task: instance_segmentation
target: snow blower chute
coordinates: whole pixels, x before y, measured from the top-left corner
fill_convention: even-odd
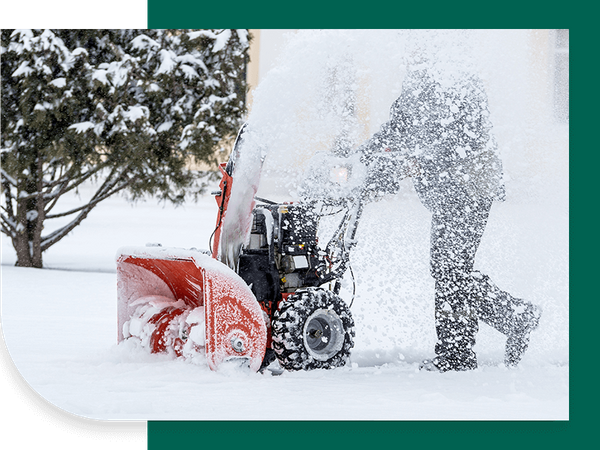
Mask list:
[[[280,204],[255,197],[262,163],[244,161],[243,182],[235,186],[244,134],[242,126],[228,163],[221,165],[222,178],[219,191],[214,193],[219,208],[211,252],[158,247],[122,248],[117,257],[119,340],[134,339],[153,353],[168,352],[184,358],[206,357],[210,368],[214,370],[227,361],[246,366],[255,371],[268,366],[276,359],[285,370],[299,370],[340,367],[347,362],[353,344],[354,324],[349,308],[340,297],[340,280],[348,268],[350,251],[362,209],[362,197]],[[318,246],[317,231],[320,217],[333,210],[345,212],[335,233],[324,250]]]

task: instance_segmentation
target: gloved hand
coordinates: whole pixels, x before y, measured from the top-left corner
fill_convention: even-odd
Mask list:
[[[372,156],[368,162],[368,166],[367,179],[365,185],[366,191],[382,194],[393,194],[397,192],[399,188],[399,183],[402,179],[413,176],[418,176],[422,173],[422,169],[415,157],[406,158],[395,152],[382,152]]]
[[[402,163],[402,168],[400,169],[404,172],[404,177],[409,177],[418,176],[422,175],[423,170],[417,159],[413,157],[406,157]]]
[[[404,157],[395,152],[382,152],[372,156],[371,160],[367,161],[369,177],[394,176],[398,181],[407,177],[409,177],[421,175],[422,169],[416,158],[412,157]]]

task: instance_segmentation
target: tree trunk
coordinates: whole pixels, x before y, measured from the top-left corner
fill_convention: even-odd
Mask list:
[[[34,175],[23,181],[22,186],[26,188],[20,192],[30,195],[23,198],[17,198],[17,213],[16,217],[18,224],[16,235],[13,237],[12,242],[17,254],[17,261],[15,265],[21,267],[26,267],[43,268],[43,263],[41,245],[41,236],[43,228],[45,203],[43,195],[42,162],[39,158],[34,165],[32,164],[30,173]],[[30,196],[37,193],[34,198]]]
[[[23,220],[19,220],[19,228],[21,228],[12,239],[12,242],[17,254],[17,261],[15,265],[21,267],[29,267],[42,268],[43,264],[41,248],[41,234],[43,226],[43,222],[38,216],[33,220],[27,220],[26,211],[21,214],[18,214],[17,217],[23,216]]]
[[[27,233],[19,233],[17,237],[12,239],[13,245],[17,254],[17,260],[14,266],[23,267],[29,267],[42,268],[43,264],[41,256],[35,259],[31,253],[32,246],[27,238]]]

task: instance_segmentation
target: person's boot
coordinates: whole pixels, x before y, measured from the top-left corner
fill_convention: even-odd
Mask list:
[[[526,304],[524,313],[520,314],[514,329],[507,337],[505,349],[505,365],[508,367],[516,367],[521,360],[523,355],[528,347],[530,339],[530,333],[538,327],[542,311],[540,307],[530,304]]]
[[[473,370],[477,369],[477,360],[474,352],[470,351],[469,353],[459,358],[441,355],[429,360],[423,360],[418,369],[422,370],[434,372],[461,371]]]

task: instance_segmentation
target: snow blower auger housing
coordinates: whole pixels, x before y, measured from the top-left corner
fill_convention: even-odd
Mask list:
[[[117,258],[119,340],[134,339],[153,353],[165,352],[186,358],[206,358],[211,369],[216,370],[223,362],[232,361],[256,371],[266,367],[276,359],[285,370],[301,370],[340,367],[348,361],[354,338],[354,324],[349,308],[339,295],[341,278],[348,267],[348,254],[354,243],[354,236],[362,208],[362,201],[346,202],[346,213],[325,250],[318,247],[317,232],[325,201],[315,207],[313,202],[281,204],[255,197],[260,173],[260,165],[253,177],[244,172],[244,180],[252,179],[251,186],[235,190],[236,166],[242,145],[244,126],[238,136],[229,162],[220,166],[222,177],[219,191],[214,193],[219,209],[210,252],[152,247],[122,248]]]
[[[215,370],[225,361],[235,361],[241,365],[248,365],[254,372],[260,368],[266,349],[267,333],[262,311],[247,284],[234,272],[208,255],[198,251],[156,247],[122,248],[117,262],[118,318],[119,341],[129,338],[136,338],[153,353],[168,352],[191,359],[205,353],[210,368]]]

